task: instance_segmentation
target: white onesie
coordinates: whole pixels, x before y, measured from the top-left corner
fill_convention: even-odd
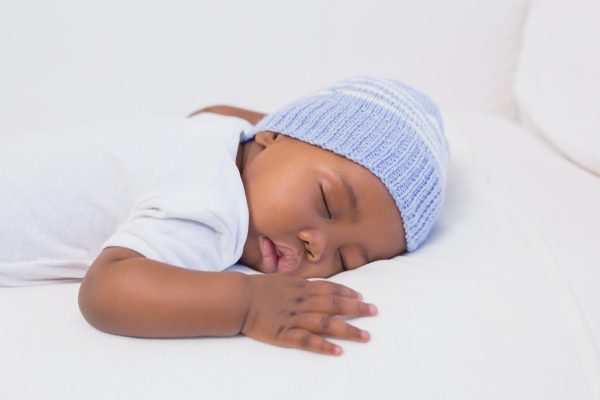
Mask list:
[[[249,215],[243,184],[235,162],[239,143],[245,138],[244,132],[252,125],[239,118],[207,113],[193,118],[144,118],[89,125],[82,125],[63,130],[0,136],[0,286],[26,286],[80,280],[103,247],[120,246],[132,249],[151,259],[186,268],[207,271],[220,271],[236,263],[241,257],[248,231]]]

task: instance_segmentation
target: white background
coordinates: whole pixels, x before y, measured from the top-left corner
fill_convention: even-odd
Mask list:
[[[491,112],[510,117],[515,114],[510,85],[513,79],[521,29],[528,2],[523,0],[483,1],[474,0],[444,1],[383,1],[333,0],[278,1],[270,0],[240,1],[160,1],[156,0],[54,1],[2,0],[0,8],[0,132],[17,132],[59,127],[73,123],[134,116],[182,116],[199,107],[217,103],[231,104],[268,112],[301,95],[352,75],[373,74],[400,79],[428,93],[445,108]]]

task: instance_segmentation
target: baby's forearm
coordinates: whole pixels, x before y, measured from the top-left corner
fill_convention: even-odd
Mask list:
[[[139,337],[184,337],[207,336],[231,336],[239,333],[247,313],[250,296],[250,286],[246,274],[231,272],[207,272],[191,270],[177,267],[146,258],[138,257],[115,262],[84,278],[79,294],[79,306],[86,320],[97,329],[114,334]]]

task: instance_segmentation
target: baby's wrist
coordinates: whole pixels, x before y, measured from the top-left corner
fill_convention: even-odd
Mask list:
[[[241,292],[240,296],[241,296],[240,304],[243,310],[242,315],[242,320],[240,321],[240,325],[239,334],[245,334],[248,330],[249,320],[249,316],[251,309],[252,302],[256,289],[257,283],[255,278],[261,275],[245,275],[245,278]]]

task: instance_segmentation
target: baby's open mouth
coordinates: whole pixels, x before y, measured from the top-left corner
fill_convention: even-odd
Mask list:
[[[263,268],[265,273],[272,273],[277,271],[286,272],[294,270],[297,266],[297,257],[294,256],[293,250],[290,249],[280,248],[271,240],[268,237],[260,235],[259,238],[259,245],[262,257]]]

